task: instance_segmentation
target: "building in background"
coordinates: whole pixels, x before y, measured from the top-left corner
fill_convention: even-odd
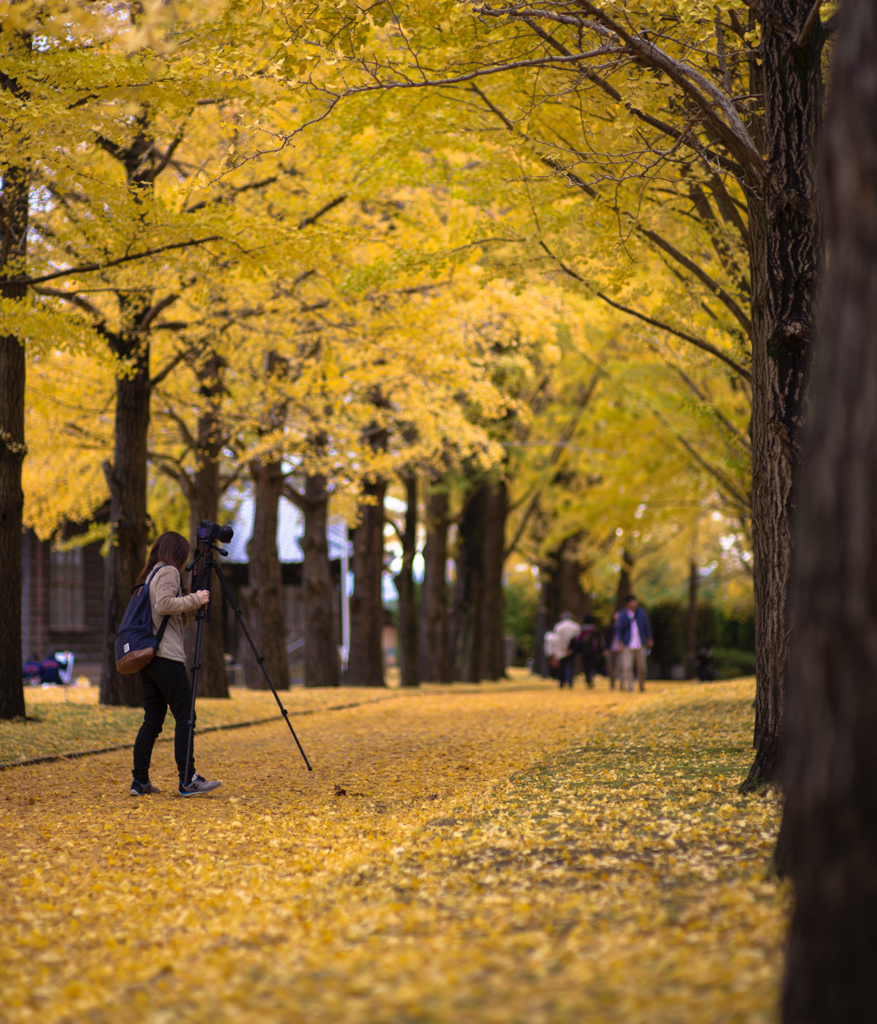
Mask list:
[[[23,537],[22,652],[24,661],[32,659],[40,660],[61,651],[71,651],[75,654],[74,676],[86,675],[96,684],[99,680],[103,655],[104,619],[104,564],[100,541],[63,551],[53,550],[53,540],[41,541],[32,530],[25,530]]]

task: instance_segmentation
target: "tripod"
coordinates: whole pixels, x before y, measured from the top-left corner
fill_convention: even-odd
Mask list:
[[[211,573],[215,571],[227,599],[236,615],[261,670],[266,679],[295,742],[309,771],[313,770],[289,719],[288,711],[284,708],[277,691],[264,665],[264,658],[260,654],[244,620],[231,588],[214,556],[214,551],[223,556],[229,552],[215,546],[212,540],[207,542],[199,541],[199,550],[194,560],[186,566],[186,570],[194,570],[201,563],[197,576],[193,575],[193,591],[200,589],[210,590]],[[200,669],[200,656],[205,618],[209,621],[210,604],[201,606],[197,614],[197,628],[192,675],[192,702],[190,711],[186,769],[192,761],[198,674]]]

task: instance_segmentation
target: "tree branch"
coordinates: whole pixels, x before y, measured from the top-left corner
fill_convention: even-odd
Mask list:
[[[301,511],[306,514],[311,509],[311,504],[305,496],[299,492],[288,482],[284,482],[281,487],[281,494],[285,497]]]
[[[193,352],[195,348],[193,345],[176,353],[163,369],[158,372],[149,382],[150,388],[156,387],[164,381],[180,362]]]
[[[632,34],[589,0],[575,0],[576,4],[625,42],[641,64],[660,69],[698,106],[721,140],[744,164],[748,164],[759,178],[763,176],[765,163],[743,122],[729,98],[698,71],[686,63],[675,60],[648,39]],[[716,114],[716,109],[720,110],[726,120]]]
[[[220,235],[213,235],[178,243],[173,243],[121,257],[101,263],[90,263],[51,273],[34,278],[21,276],[9,279],[9,284],[24,284],[28,286],[32,286],[62,277],[102,270],[159,254],[163,252],[179,249],[202,244],[220,239]]]
[[[719,298],[746,331],[747,335],[751,338],[752,328],[751,322],[739,305],[727,292],[724,288],[715,281],[696,264],[655,232],[637,225],[637,230],[689,271],[714,294]]]
[[[298,225],[299,229],[303,229],[313,224],[325,214],[341,204],[347,199],[347,194],[343,194],[331,200],[314,213],[303,218]]]
[[[142,332],[148,330],[155,317],[175,302],[180,297],[176,294],[172,293],[159,301],[146,311],[141,319],[137,329]]]
[[[717,357],[751,384],[751,373],[741,366],[729,356],[710,343],[654,319],[614,301],[601,292],[595,290],[594,294],[603,301],[622,312],[639,319],[659,329],[674,335]],[[540,245],[565,273],[587,287],[587,282],[553,253],[544,242],[540,241]]]
[[[822,4],[822,0],[815,0],[815,1],[805,20],[796,44],[799,48],[803,46],[812,28],[815,21],[819,14]]]
[[[751,510],[751,501],[739,491],[731,481],[719,470],[706,461],[686,439],[671,426],[658,411],[652,408],[653,415],[672,433],[696,462],[707,472],[714,477],[734,500],[740,510],[748,512]]]

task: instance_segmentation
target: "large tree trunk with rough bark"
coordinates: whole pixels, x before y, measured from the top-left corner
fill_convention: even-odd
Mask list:
[[[764,94],[764,130],[762,144],[768,167],[762,180],[749,186],[748,193],[752,302],[753,358],[752,363],[753,539],[757,653],[756,658],[757,691],[754,744],[757,754],[742,788],[748,790],[778,780],[782,757],[782,728],[789,657],[790,599],[794,502],[793,480],[801,455],[801,434],[808,396],[811,339],[813,334],[819,279],[823,263],[823,236],[816,194],[815,161],[823,108],[822,57],[825,32],[818,19],[801,47],[786,27],[803,25],[812,7],[812,0],[767,0],[762,25],[760,84]]]
[[[277,537],[279,501],[284,481],[282,466],[279,460],[264,463],[255,459],[250,462],[250,471],[254,486],[254,514],[253,535],[248,544],[248,585],[251,614],[251,633],[262,658],[264,667],[277,690],[289,690],[289,677],[285,646],[284,599],[281,566],[277,546]],[[250,649],[247,655],[247,685],[253,689],[268,689],[268,683]]]
[[[508,498],[506,481],[502,480],[488,485],[485,506],[483,564],[483,595],[481,609],[481,632],[482,640],[480,674],[480,679],[495,680],[505,678],[503,631],[504,596],[503,587],[503,575],[505,540],[505,526],[508,513]]]
[[[23,515],[22,464],[24,456],[25,352],[24,345],[16,336],[2,333],[0,337],[0,567],[0,620],[3,624],[0,641],[0,719],[17,718],[25,714],[22,672],[22,561]],[[17,297],[11,294],[12,286],[4,285],[0,291],[4,298]]]
[[[387,483],[383,478],[363,485],[363,495],[372,498],[374,502],[360,506],[360,522],[353,533],[353,557],[354,589],[350,604],[350,649],[346,682],[352,686],[381,687],[385,686],[382,643],[384,612],[382,597],[382,578],[384,567],[384,501]]]
[[[421,592],[419,635],[419,676],[421,680],[444,683],[451,681],[448,632],[448,590],[446,579],[449,498],[445,480],[434,481],[430,489],[426,512],[426,540],[424,548],[424,577]]]
[[[110,544],[105,566],[106,627],[104,664],[100,689],[101,704],[137,707],[143,702],[139,674],[121,675],[115,668],[115,635],[131,596],[131,589],[146,560],[149,529],[147,517],[147,445],[150,411],[149,346],[146,342],[131,360],[133,374],[116,379],[115,445],[113,465],[105,464],[104,468],[110,492]]]
[[[406,493],[405,523],[402,535],[402,567],[394,578],[399,598],[399,611],[398,642],[400,665],[400,681],[402,687],[416,687],[419,683],[417,610],[416,609],[413,564],[416,553],[417,529],[417,478],[411,473],[403,477]]]
[[[844,0],[834,57],[834,79],[826,127],[825,194],[830,260],[824,296],[811,417],[805,436],[804,464],[798,482],[800,515],[796,556],[796,601],[787,721],[787,748],[783,774],[786,794],[783,828],[795,895],[783,998],[783,1024],[842,1024],[874,1020],[877,995],[873,954],[877,941],[877,629],[877,359],[877,8],[872,0]]]
[[[292,493],[288,487],[285,491],[302,511],[304,518],[304,533],[301,543],[304,555],[303,574],[305,677],[305,685],[309,687],[337,687],[340,680],[340,668],[335,629],[335,607],[334,590],[331,573],[327,532],[329,495],[325,476],[317,474],[306,477],[304,494]]]
[[[22,466],[25,454],[24,418],[26,365],[24,344],[20,338],[0,330],[0,619],[3,625],[0,631],[0,720],[25,716],[22,670],[22,560],[23,514]],[[26,168],[6,165],[3,170],[0,192],[3,214],[0,224],[0,273],[11,274],[23,271],[26,251],[29,207],[29,174]],[[0,284],[0,294],[5,299],[24,299],[27,287],[4,280]],[[5,33],[8,48],[31,50],[31,37],[16,33]],[[0,73],[0,90],[21,97],[18,83]]]
[[[488,483],[480,480],[467,496],[458,524],[457,549],[455,561],[456,577],[451,625],[451,654],[453,678],[458,681],[477,682],[481,680],[483,633],[482,609],[484,597],[484,567],[485,511],[488,500]]]

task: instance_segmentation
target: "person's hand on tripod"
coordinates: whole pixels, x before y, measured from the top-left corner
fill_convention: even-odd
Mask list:
[[[207,590],[200,590],[196,592],[196,595],[199,599],[202,606],[208,604],[210,599],[210,592]]]

